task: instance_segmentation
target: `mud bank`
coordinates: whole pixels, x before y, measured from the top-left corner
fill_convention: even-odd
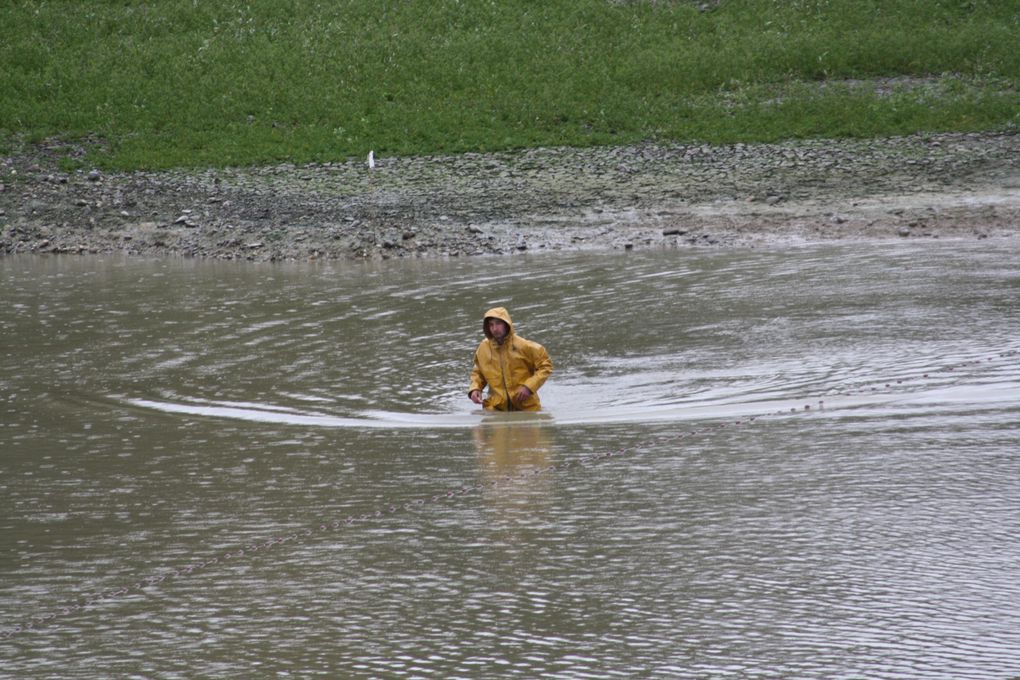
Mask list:
[[[1020,231],[1020,134],[942,134],[871,140],[793,142],[767,145],[644,145],[588,149],[538,149],[508,153],[406,158],[378,158],[372,170],[365,161],[190,171],[111,173],[95,171],[59,172],[56,154],[43,145],[5,157],[0,162],[0,253],[118,253],[150,257],[177,256],[262,261],[457,256],[590,249],[691,248],[842,239],[961,238],[1017,238]]]

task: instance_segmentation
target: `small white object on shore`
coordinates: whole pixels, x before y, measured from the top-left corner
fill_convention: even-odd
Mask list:
[[[370,150],[368,154],[367,160],[367,164],[369,169],[374,169],[375,167],[374,150]]]

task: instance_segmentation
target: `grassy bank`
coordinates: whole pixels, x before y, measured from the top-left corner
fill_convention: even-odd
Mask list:
[[[29,0],[6,5],[0,16],[0,140],[7,145],[55,138],[68,142],[65,164],[87,163],[123,169],[337,160],[353,156],[481,151],[540,145],[626,144],[641,140],[762,141],[806,137],[871,136],[928,131],[974,131],[1020,125],[1020,4],[1003,0],[724,0],[717,2],[650,0],[334,0],[119,1]],[[88,159],[74,158],[70,141],[96,139]]]

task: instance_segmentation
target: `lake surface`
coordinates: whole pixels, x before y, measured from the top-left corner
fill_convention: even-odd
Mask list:
[[[1020,243],[990,241],[799,246],[773,250],[576,254],[370,264],[245,265],[184,261],[11,257],[0,259],[0,576],[0,677],[25,678],[363,677],[368,678],[1020,678]],[[547,346],[555,365],[539,414],[484,414],[466,398],[467,379],[485,308],[508,306],[520,334]]]

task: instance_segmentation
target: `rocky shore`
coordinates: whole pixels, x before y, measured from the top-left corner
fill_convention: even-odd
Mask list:
[[[818,141],[717,146],[644,144],[626,147],[582,149],[555,148],[491,154],[401,158],[376,157],[373,169],[365,161],[190,171],[114,173],[91,170],[60,172],[55,151],[41,145],[0,158],[0,253],[118,253],[150,257],[176,256],[263,261],[459,256],[524,253],[576,249],[695,248],[848,239],[1018,238],[1020,227],[1020,134],[926,134],[881,140]]]

